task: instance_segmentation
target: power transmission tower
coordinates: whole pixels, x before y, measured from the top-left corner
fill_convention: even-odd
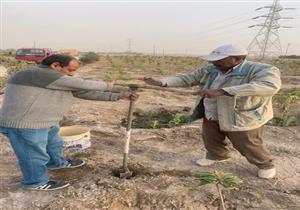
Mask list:
[[[287,56],[288,50],[291,44],[289,43],[288,43],[284,56]]]
[[[153,56],[156,56],[156,46],[157,45],[153,44]]]
[[[265,18],[264,23],[252,25],[248,27],[250,28],[257,27],[261,27],[257,34],[251,42],[248,47],[248,55],[257,59],[257,60],[261,60],[267,57],[271,58],[276,57],[282,55],[282,50],[279,33],[279,28],[293,28],[288,26],[282,26],[277,22],[281,19],[294,19],[290,17],[281,17],[280,12],[286,9],[295,9],[293,8],[284,8],[279,4],[279,0],[274,0],[272,6],[266,6],[255,9],[258,11],[264,9],[269,9],[269,12],[266,14],[258,16],[253,18],[254,19]]]
[[[126,40],[128,41],[128,47],[127,52],[130,53],[131,53],[132,45],[132,40],[130,39]]]

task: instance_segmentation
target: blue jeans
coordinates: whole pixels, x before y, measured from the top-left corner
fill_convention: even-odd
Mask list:
[[[22,174],[22,184],[25,188],[32,187],[36,187],[44,184],[48,182],[48,168],[60,167],[66,165],[67,161],[62,157],[62,149],[63,141],[59,134],[59,126],[54,126],[50,128],[34,129],[26,129],[12,128],[0,127],[0,132],[7,136],[17,157]]]

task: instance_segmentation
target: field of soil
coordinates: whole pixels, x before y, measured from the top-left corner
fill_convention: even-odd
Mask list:
[[[20,185],[20,172],[13,152],[5,136],[0,135],[0,209],[6,210],[25,209],[36,209],[105,210],[217,210],[220,202],[217,191],[214,186],[204,186],[195,190],[191,190],[198,182],[193,175],[218,170],[229,172],[243,180],[243,184],[235,190],[224,190],[225,204],[228,209],[277,210],[277,209],[296,210],[300,209],[300,126],[279,127],[266,125],[264,134],[265,144],[274,156],[278,174],[276,178],[269,180],[262,180],[257,177],[257,169],[236,151],[232,148],[232,160],[207,167],[196,166],[195,161],[204,156],[205,152],[201,137],[201,120],[192,123],[169,128],[151,129],[133,128],[129,164],[135,176],[130,179],[123,179],[113,176],[112,171],[122,165],[123,151],[123,145],[125,137],[125,128],[121,126],[122,120],[126,118],[129,102],[123,100],[115,102],[106,102],[88,101],[76,99],[71,111],[67,113],[63,122],[64,125],[84,125],[91,128],[92,140],[92,146],[85,150],[77,152],[64,152],[67,157],[85,159],[86,165],[81,168],[57,170],[49,173],[51,179],[64,180],[70,182],[71,186],[65,189],[51,192],[40,192],[23,190]],[[129,56],[115,57],[102,57],[98,62],[83,66],[78,72],[86,78],[101,79],[116,79],[129,83],[129,79],[137,79],[145,75],[152,75],[161,76],[189,70],[203,63],[193,58],[187,58],[182,61],[175,57],[166,61],[148,57],[142,58],[138,61]],[[188,110],[194,106],[195,96],[184,95],[168,92],[149,90],[138,91],[140,98],[135,105],[135,111],[143,112],[163,109],[172,112]],[[283,73],[284,88],[300,87],[300,64],[293,69]],[[292,113],[299,115],[300,103],[296,103],[291,106]]]

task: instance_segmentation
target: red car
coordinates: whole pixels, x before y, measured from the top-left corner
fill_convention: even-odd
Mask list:
[[[18,60],[31,61],[38,63],[39,63],[46,57],[52,54],[52,50],[49,48],[21,48],[16,51],[16,57],[14,57]]]

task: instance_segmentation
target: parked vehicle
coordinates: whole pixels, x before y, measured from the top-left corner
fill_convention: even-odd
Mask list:
[[[39,63],[46,57],[52,54],[52,50],[49,48],[21,48],[16,51],[16,57],[15,57],[17,60],[30,61],[34,62]]]

